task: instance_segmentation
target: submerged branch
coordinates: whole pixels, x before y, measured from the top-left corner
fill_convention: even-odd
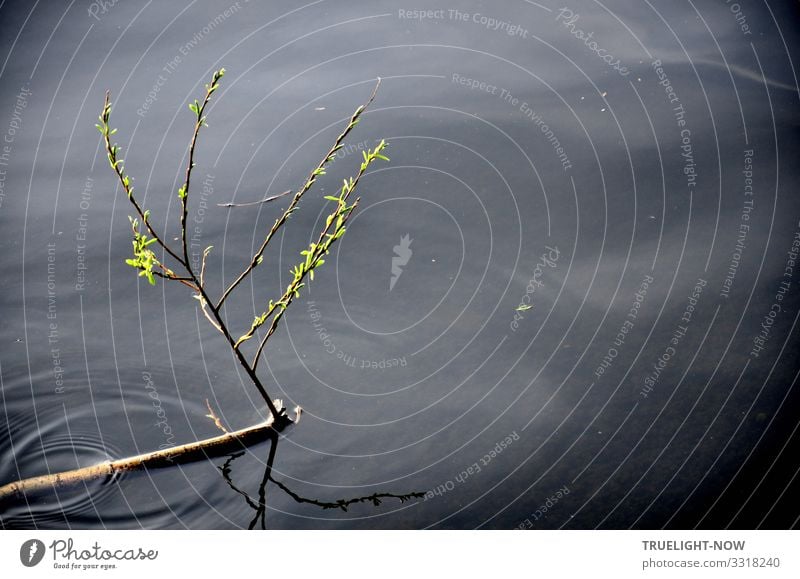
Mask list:
[[[13,482],[0,487],[0,502],[15,498],[22,498],[29,493],[66,487],[87,481],[111,477],[119,473],[147,468],[162,468],[228,454],[245,446],[262,441],[276,434],[292,422],[283,410],[277,423],[271,417],[265,422],[210,438],[165,449],[111,461],[106,461],[96,465],[63,472],[44,475]]]

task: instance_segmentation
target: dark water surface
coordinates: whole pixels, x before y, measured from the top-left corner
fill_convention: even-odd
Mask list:
[[[225,209],[217,203],[252,201],[298,187],[381,76],[378,96],[337,157],[268,250],[264,263],[225,305],[226,321],[240,332],[289,281],[289,269],[324,222],[327,196],[358,169],[362,150],[385,137],[391,162],[375,165],[359,184],[362,202],[344,237],[270,340],[260,372],[271,396],[305,409],[299,424],[240,453],[45,493],[0,508],[3,528],[506,528],[789,528],[798,526],[798,302],[800,230],[798,143],[798,7],[790,2],[527,2],[393,3],[200,1],[198,2],[4,2],[0,7],[0,277],[0,484],[215,436],[205,399],[233,429],[266,419],[264,404],[218,333],[205,321],[188,289],[178,284],[150,286],[123,262],[130,254],[129,206],[110,171],[95,125],[106,88],[114,95],[113,125],[139,198],[168,240],[178,235],[178,198],[193,119],[185,104],[200,95],[213,70],[227,67],[198,147],[189,212],[192,256],[213,244],[206,277],[213,296],[237,275],[290,198],[257,207]],[[381,498],[330,509],[337,500],[416,492],[425,496]],[[267,509],[258,513],[260,485]]]

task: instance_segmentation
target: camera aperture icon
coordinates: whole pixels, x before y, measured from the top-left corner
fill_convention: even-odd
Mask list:
[[[43,542],[37,539],[30,539],[23,543],[20,549],[20,560],[23,565],[27,567],[33,567],[40,563],[45,554],[45,546]]]
[[[413,241],[407,233],[400,240],[399,244],[393,247],[394,256],[391,261],[391,275],[389,287],[391,293],[396,283],[403,272],[402,268],[406,266],[413,254],[410,246]]]

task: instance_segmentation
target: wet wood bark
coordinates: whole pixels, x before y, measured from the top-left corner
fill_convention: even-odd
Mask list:
[[[210,438],[160,450],[115,460],[73,470],[49,474],[16,481],[0,487],[0,502],[22,498],[29,493],[57,489],[96,479],[109,478],[119,473],[147,468],[163,468],[194,461],[225,455],[274,436],[291,422],[285,415],[281,415],[280,423],[276,423],[271,419],[262,423]]]

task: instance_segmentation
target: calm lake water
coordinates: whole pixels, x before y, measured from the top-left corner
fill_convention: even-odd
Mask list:
[[[268,392],[304,414],[278,438],[223,456],[42,493],[0,506],[3,528],[694,528],[789,528],[798,526],[798,302],[800,231],[798,144],[798,7],[793,3],[579,1],[418,3],[400,8],[393,2],[126,2],[3,3],[0,7],[0,320],[0,484],[216,436],[205,400],[231,430],[263,421],[268,410],[219,334],[205,320],[186,286],[149,283],[129,267],[131,208],[115,181],[94,125],[108,88],[114,103],[112,122],[139,199],[166,240],[180,235],[177,190],[183,179],[193,114],[186,108],[220,66],[227,70],[200,136],[188,215],[192,260],[211,244],[206,276],[210,293],[217,296],[245,265],[290,197],[259,206],[224,208],[217,204],[251,202],[300,186],[381,76],[377,97],[329,168],[271,244],[263,264],[224,306],[225,320],[240,334],[289,281],[290,269],[324,222],[330,195],[358,168],[363,150],[386,138],[390,163],[375,164],[358,186],[362,201],[344,236],[271,338],[259,371]],[[338,507],[333,503],[377,494],[394,495]]]

